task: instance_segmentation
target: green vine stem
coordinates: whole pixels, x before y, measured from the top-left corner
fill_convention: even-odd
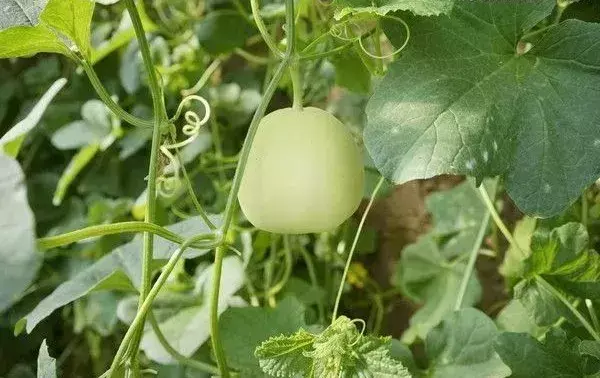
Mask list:
[[[594,306],[593,302],[589,299],[585,299],[585,304],[588,310],[591,319],[593,324],[596,331],[600,332],[600,323],[597,316]]]
[[[293,95],[293,103],[292,108],[295,110],[303,110],[303,88],[299,66],[297,60],[295,61],[291,63],[289,69],[292,83]]]
[[[460,310],[467,290],[469,280],[473,273],[482,242],[485,236],[488,226],[491,213],[488,206],[488,210],[484,216],[484,218],[481,222],[474,244],[470,253],[468,262],[464,272],[455,304],[454,309],[456,311]],[[480,192],[485,192],[486,197],[490,198],[483,184],[479,188]]]
[[[332,324],[337,318],[338,311],[341,298],[347,275],[352,261],[353,255],[357,245],[362,229],[363,228],[368,214],[374,202],[376,196],[384,182],[385,178],[382,176],[379,180],[377,184],[372,192],[368,203],[366,207],[362,216],[359,224],[352,244],[349,253],[342,276],[339,286],[336,298],[332,316]]]
[[[81,65],[96,92],[100,98],[111,111],[118,117],[122,119],[126,122],[134,126],[144,128],[151,128],[154,124],[152,120],[145,120],[132,115],[117,104],[112,98],[97,75],[92,65],[86,59],[77,59]]]
[[[188,239],[182,243],[181,247],[174,252],[167,263],[163,268],[161,273],[144,300],[123,339],[114,358],[110,368],[107,373],[108,378],[113,378],[118,371],[118,368],[121,364],[127,350],[131,348],[130,344],[134,339],[139,329],[143,332],[143,325],[146,315],[151,308],[154,300],[162,288],[171,273],[186,249],[198,242],[204,240],[209,242],[205,247],[210,248],[216,243],[211,239],[215,236],[212,234],[202,234]]]
[[[213,282],[211,298],[210,316],[211,338],[211,343],[216,359],[221,378],[229,378],[230,376],[224,351],[220,342],[219,324],[218,323],[219,297],[223,263],[225,252],[225,247],[220,246],[216,248],[214,265],[213,266]]]
[[[258,29],[264,41],[275,57],[280,58],[284,57],[284,54],[278,48],[276,43],[269,33],[265,24],[260,16],[260,8],[257,0],[250,0],[251,7],[252,11],[252,15]],[[290,29],[288,29],[288,35],[295,35],[292,33],[290,33]],[[291,42],[292,41],[288,40],[288,47]],[[292,25],[294,22],[292,14]]]
[[[148,319],[154,332],[162,347],[176,360],[182,365],[188,366],[195,369],[214,375],[219,374],[219,370],[216,366],[189,358],[183,355],[170,345],[169,342],[163,333],[155,317],[153,312],[150,310],[148,313]]]
[[[160,142],[162,130],[168,123],[168,118],[164,104],[162,92],[154,66],[147,38],[137,9],[134,0],[125,0],[125,4],[131,19],[132,23],[138,42],[148,78],[148,82],[152,98],[154,122],[153,128],[147,187],[147,202],[145,216],[145,222],[154,223],[155,218],[157,185],[157,174]],[[140,311],[150,290],[151,282],[153,251],[153,234],[146,232],[143,236],[143,248],[142,271],[138,311]],[[137,364],[137,351],[143,330],[143,326],[135,329],[133,347],[133,365]]]
[[[83,240],[90,238],[108,235],[126,233],[134,233],[145,232],[152,233],[165,239],[179,244],[183,242],[183,238],[163,227],[151,223],[135,221],[117,223],[92,226],[70,232],[63,234],[37,239],[38,246],[43,250],[64,246]]]
[[[222,63],[220,59],[215,59],[206,69],[196,84],[191,88],[181,91],[182,96],[186,97],[187,96],[195,94],[201,90],[221,64]]]
[[[553,286],[540,276],[536,274],[535,279],[538,283],[542,287],[550,293],[556,298],[560,300],[573,314],[596,341],[600,341],[600,335],[596,331],[571,302],[559,291]]]
[[[508,229],[500,217],[491,198],[486,190],[483,185],[480,185],[479,190],[481,197],[489,212],[496,225],[511,246],[518,250],[523,258],[527,258],[528,257],[524,251],[519,245],[514,238],[512,234]]]

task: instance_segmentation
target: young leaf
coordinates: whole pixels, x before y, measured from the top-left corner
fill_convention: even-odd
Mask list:
[[[255,355],[259,359],[262,370],[271,376],[284,377],[349,377],[410,378],[408,371],[399,361],[394,360],[390,355],[389,350],[390,339],[372,336],[363,336],[350,319],[341,316],[320,334],[316,335],[307,332],[302,329],[291,336],[282,336],[273,337],[263,343],[256,350]]]
[[[255,355],[259,360],[260,368],[266,373],[272,376],[282,377],[287,376],[292,377],[302,375],[306,372],[310,372],[312,368],[312,361],[309,357],[305,356],[306,352],[310,351],[316,336],[301,329],[290,337],[283,335],[272,337],[262,343],[255,351]]]
[[[49,355],[47,344],[45,338],[40,347],[38,356],[37,365],[37,378],[56,378],[56,360]]]
[[[368,13],[372,13],[381,15],[400,10],[409,11],[417,15],[426,16],[445,14],[449,13],[452,9],[455,0],[378,0],[374,1],[364,0],[335,0],[333,4],[337,10],[335,15],[336,19],[340,19],[349,14]]]
[[[587,376],[584,370],[585,361],[578,349],[579,340],[568,341],[565,332],[556,328],[547,333],[545,344],[541,343],[529,335],[520,333],[503,333],[499,335],[495,343],[495,349],[505,363],[509,366],[512,371],[511,377],[516,378],[542,377],[547,378],[579,378]]]
[[[140,253],[143,239],[138,235],[131,242],[119,247],[67,281],[58,286],[50,295],[45,298],[15,326],[15,333],[20,333],[26,325],[26,330],[29,334],[34,327],[47,317],[55,310],[93,291],[108,290],[135,291],[141,279],[142,265]],[[188,237],[203,232],[210,232],[200,216],[166,227],[170,230],[184,237]],[[178,244],[156,237],[154,242],[155,248],[154,259],[159,260],[166,260],[177,249]],[[206,254],[207,250],[189,249],[182,257],[191,258]],[[209,216],[214,225],[221,224],[221,216]]]
[[[35,240],[35,221],[27,200],[26,188],[24,184],[24,175],[18,163],[11,158],[0,153],[0,226],[0,238],[2,242],[0,246],[0,313],[7,309],[20,298],[22,294],[33,281],[42,262],[42,257],[37,250]]]
[[[477,377],[506,377],[510,375],[510,369],[504,365],[494,350],[494,340],[498,333],[497,329],[492,320],[476,309],[468,308],[451,314],[437,327],[428,334],[425,345],[427,356],[430,362],[429,377],[450,378]]]
[[[26,117],[14,126],[4,135],[0,139],[0,147],[8,156],[15,157],[17,156],[25,137],[39,122],[44,112],[52,100],[64,86],[68,82],[64,77],[55,81],[39,100]]]
[[[411,28],[411,42],[400,58],[392,65],[367,106],[368,123],[364,134],[366,146],[380,171],[387,177],[398,183],[429,177],[444,173],[473,175],[479,178],[500,175],[505,178],[508,192],[519,208],[529,214],[546,217],[559,213],[580,195],[581,190],[600,176],[600,129],[596,126],[600,115],[600,107],[593,106],[600,83],[600,46],[597,42],[600,37],[600,25],[571,20],[549,27],[543,35],[531,42],[520,41],[524,33],[548,16],[556,4],[555,0],[498,3],[491,6],[488,2],[458,1],[449,17],[427,18],[405,17]],[[405,37],[390,35],[391,42],[403,41]]]

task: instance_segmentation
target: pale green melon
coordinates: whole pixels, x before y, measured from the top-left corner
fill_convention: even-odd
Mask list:
[[[278,110],[265,116],[259,126],[249,156],[238,197],[242,210],[249,221],[256,227],[270,232],[295,234],[329,231],[338,226],[356,210],[362,197],[364,178],[362,154],[348,129],[330,113],[314,107],[308,107],[301,110],[287,108]]]

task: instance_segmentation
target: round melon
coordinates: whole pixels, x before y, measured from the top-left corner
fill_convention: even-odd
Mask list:
[[[264,117],[259,125],[249,156],[238,196],[241,208],[248,220],[256,227],[270,232],[291,234],[314,233],[333,230],[355,212],[363,195],[364,175],[362,154],[348,129],[330,113],[314,107],[300,109],[284,108],[271,113]]]

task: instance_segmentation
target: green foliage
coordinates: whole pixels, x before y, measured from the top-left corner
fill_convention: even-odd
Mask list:
[[[162,320],[159,325],[170,345],[183,355],[189,357],[204,343],[209,339],[210,333],[209,323],[210,319],[210,295],[212,288],[212,276],[214,272],[214,266],[210,266],[197,277],[195,295],[199,297],[200,304],[178,310],[175,314]],[[233,299],[234,294],[242,287],[245,279],[243,265],[237,257],[227,257],[223,263],[223,274],[221,278],[219,302],[219,313],[226,311]],[[141,343],[141,347],[149,358],[162,364],[170,364],[175,362],[171,355],[162,346],[153,330],[148,330],[144,335]]]
[[[37,378],[56,378],[56,360],[49,355],[48,347],[45,339],[40,347],[37,364]]]
[[[26,136],[39,122],[44,112],[52,100],[63,87],[67,83],[66,79],[62,78],[55,81],[35,105],[24,119],[19,122],[0,138],[0,147],[4,152],[6,154],[14,158],[18,155],[21,146]]]
[[[589,249],[588,234],[583,225],[576,223],[568,223],[549,232],[539,232],[533,235],[531,246],[531,254],[524,262],[523,279],[515,288],[515,297],[521,300],[535,318],[538,325],[550,325],[556,321],[562,316],[570,316],[561,301],[552,293],[545,289],[536,276],[540,276],[552,283],[555,287],[569,295],[587,298],[596,299],[598,294],[597,281],[600,277],[600,258],[596,252]]]
[[[406,296],[423,305],[410,319],[410,328],[403,334],[403,342],[412,343],[417,337],[422,339],[449,313],[453,310],[466,265],[463,257],[477,244],[482,242],[477,237],[478,230],[486,214],[486,210],[471,182],[466,182],[453,189],[433,194],[427,200],[427,206],[431,214],[433,224],[429,233],[421,237],[417,242],[406,247],[396,268],[397,275],[396,282]],[[471,306],[478,302],[481,295],[481,288],[477,278],[473,275],[469,281],[465,297],[463,301],[464,306]]]
[[[549,27],[529,42],[521,41],[526,32],[549,15],[555,5],[555,0],[490,5],[486,2],[458,2],[449,17],[430,18],[406,17],[411,29],[411,42],[377,88],[367,107],[368,124],[364,135],[366,145],[377,166],[385,176],[398,183],[444,173],[465,174],[479,178],[500,175],[506,180],[507,192],[525,213],[545,217],[557,214],[574,201],[585,187],[599,177],[597,154],[599,136],[596,124],[600,110],[591,106],[599,79],[596,73],[600,64],[597,40],[600,35],[600,26],[571,19]],[[394,43],[402,43],[404,36],[390,37]]]
[[[529,335],[520,333],[504,333],[498,336],[495,346],[496,351],[512,371],[511,377],[519,378],[538,377],[559,378],[582,377],[587,376],[585,370],[586,360],[579,348],[580,340],[569,340],[564,332],[559,330],[553,330],[547,334],[544,344],[538,341]]]
[[[251,36],[254,30],[250,23],[237,13],[232,11],[222,11],[211,13],[196,25],[195,31],[198,39],[202,47],[212,54],[219,54],[232,52],[235,49],[243,46],[247,38]]]
[[[8,11],[3,13],[0,19],[0,58],[15,57],[31,55],[42,52],[57,53],[72,57],[74,47],[85,57],[89,57],[90,49],[90,34],[91,20],[95,3],[90,0],[50,0],[42,10],[41,3],[27,1],[30,5],[22,6],[8,5]]]
[[[136,237],[133,241],[117,248],[82,271],[60,285],[17,324],[15,328],[15,333],[20,333],[24,328],[28,333],[55,310],[93,291],[110,290],[129,292],[136,290],[141,275],[142,261],[138,252],[142,244],[142,237]],[[182,235],[191,235],[203,229],[208,230],[202,219],[196,217],[168,227],[172,231]],[[155,243],[156,251],[154,258],[163,260],[168,258],[178,245],[162,239],[157,239]],[[188,251],[183,257],[191,258],[199,256],[207,252],[206,250],[193,249]],[[219,225],[220,217],[214,216],[211,220]]]
[[[262,371],[259,365],[259,360],[254,357],[254,350],[265,340],[271,337],[282,334],[289,334],[307,326],[304,317],[305,307],[293,297],[288,297],[279,303],[277,307],[273,309],[254,308],[250,307],[242,308],[230,308],[220,316],[220,330],[229,365],[240,372],[243,377],[261,377]]]
[[[35,237],[35,225],[33,215],[27,201],[27,196],[23,173],[18,163],[10,157],[0,153],[0,211],[0,237],[2,241],[2,247],[0,251],[0,261],[2,261],[2,273],[0,277],[0,312],[4,311],[17,301],[35,278],[42,261],[40,256],[37,252]]]
[[[503,364],[499,357],[494,350],[494,340],[498,334],[496,326],[486,315],[475,309],[464,309],[448,315],[441,324],[428,334],[425,345],[427,356],[430,362],[429,377],[451,378],[474,377],[508,377],[511,373],[507,366]]]
[[[600,256],[600,180],[599,162],[600,9],[594,0],[549,0],[502,2],[439,0],[334,0],[329,7],[317,1],[140,0],[0,0],[0,59],[0,85],[0,377],[116,377],[156,375],[163,378],[219,377],[428,377],[433,378],[600,377]],[[292,104],[321,108],[337,117],[364,152],[356,161],[358,171],[364,164],[366,183],[356,194],[364,199],[355,214],[338,227],[312,235],[277,235],[257,228],[236,202],[250,147],[264,115]],[[307,150],[281,167],[285,177],[304,175],[301,184],[324,194],[330,176],[318,173],[333,160],[327,147],[321,157]],[[296,182],[258,173],[256,193]],[[449,177],[415,181],[397,189],[393,184],[445,174],[467,174],[465,182]],[[348,195],[350,187],[336,186],[335,193]],[[382,182],[372,207],[365,205]],[[343,172],[348,161],[340,160],[335,172]],[[286,147],[299,144],[287,134]],[[348,251],[357,239],[353,261]],[[275,190],[266,202],[282,196]],[[309,226],[324,220],[306,218]],[[290,69],[299,73],[292,83]]]
[[[403,365],[389,356],[389,338],[382,338],[371,336],[363,336],[356,328],[354,322],[343,316],[337,319],[326,329],[321,333],[316,335],[309,333],[302,329],[290,336],[279,335],[264,341],[256,350],[255,355],[259,359],[262,370],[271,376],[286,377],[382,377],[411,377]]]

